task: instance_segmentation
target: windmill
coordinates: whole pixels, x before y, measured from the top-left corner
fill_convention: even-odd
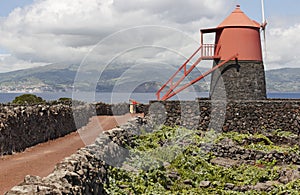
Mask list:
[[[266,92],[265,77],[262,52],[261,35],[262,30],[264,34],[264,42],[266,42],[265,30],[266,24],[264,13],[264,7],[262,11],[263,17],[263,23],[261,24],[251,19],[241,10],[240,5],[236,5],[236,7],[228,17],[215,28],[203,29],[200,30],[200,46],[182,65],[156,93],[157,99],[163,101],[168,100],[188,87],[199,81],[211,73],[210,99],[214,99],[223,98],[222,92],[226,91],[226,98],[234,100],[254,100],[266,98]],[[213,67],[185,85],[180,86],[181,83],[202,60],[213,60]],[[212,32],[215,36],[215,44],[204,43],[203,36]],[[195,61],[191,66],[186,66],[190,61]],[[265,5],[262,0],[262,8]]]

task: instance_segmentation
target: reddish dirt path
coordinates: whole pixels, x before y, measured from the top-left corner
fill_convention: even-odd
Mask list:
[[[24,152],[6,156],[0,157],[0,194],[3,194],[14,186],[22,182],[26,175],[36,175],[42,177],[49,175],[53,170],[55,165],[65,158],[76,152],[78,149],[83,147],[88,144],[92,143],[95,139],[102,131],[111,129],[119,125],[126,123],[130,119],[137,115],[128,114],[121,116],[99,116],[91,118],[89,124],[78,131],[72,133],[60,138],[43,143],[27,149]]]

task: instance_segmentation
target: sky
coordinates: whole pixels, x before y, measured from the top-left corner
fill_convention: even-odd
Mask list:
[[[129,64],[150,62],[155,61],[165,65],[169,63],[181,65],[183,58],[187,58],[199,47],[199,30],[202,29],[215,27],[223,21],[234,9],[236,4],[240,4],[243,11],[252,19],[261,22],[261,0],[255,0],[163,0],[40,0],[0,0],[0,72],[5,72],[56,63],[73,64],[81,64],[83,60],[90,59],[99,62],[107,62],[112,61]],[[300,0],[265,0],[265,13],[268,24],[266,34],[266,52],[264,59],[266,69],[289,68],[300,68],[300,13],[298,9],[300,5]]]

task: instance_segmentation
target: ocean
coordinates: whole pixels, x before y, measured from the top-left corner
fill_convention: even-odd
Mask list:
[[[156,100],[155,93],[106,93],[108,92],[100,93],[96,93],[82,92],[78,93],[66,92],[59,92],[55,93],[32,93],[41,97],[47,101],[56,100],[62,97],[72,98],[78,100],[89,102],[96,102],[113,103],[117,103],[128,102],[130,98],[142,103],[147,103],[151,100]],[[276,92],[272,92],[267,94],[267,98],[290,99],[300,99],[300,92],[286,93]],[[174,98],[172,99],[189,100],[193,100],[200,97],[207,98],[209,94],[204,92],[202,93],[196,93],[190,92],[188,93],[182,93]],[[0,103],[7,103],[13,101],[15,97],[16,97],[25,93],[0,93]]]

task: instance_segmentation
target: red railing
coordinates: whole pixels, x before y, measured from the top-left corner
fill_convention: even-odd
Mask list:
[[[201,57],[204,59],[213,59],[218,58],[218,55],[217,55],[219,52],[220,46],[215,44],[203,44],[201,50]]]

